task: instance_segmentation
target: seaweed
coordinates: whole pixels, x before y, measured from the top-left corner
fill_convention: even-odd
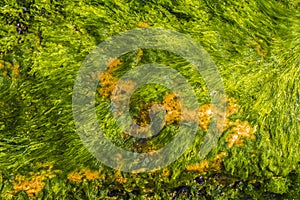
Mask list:
[[[299,0],[266,1],[254,0],[231,1],[207,0],[188,1],[170,0],[148,1],[115,0],[99,1],[64,1],[2,0],[0,4],[0,180],[0,195],[1,199],[141,199],[288,199],[299,197],[300,189],[299,165],[300,161],[300,109],[299,105],[300,83],[300,71],[299,67],[300,51]],[[211,103],[205,82],[201,74],[197,73],[186,60],[172,53],[154,49],[139,49],[107,61],[108,69],[104,74],[94,74],[99,81],[96,98],[96,111],[100,126],[106,129],[106,136],[118,146],[133,152],[150,152],[160,148],[169,142],[176,134],[177,127],[180,122],[179,114],[185,109],[179,106],[174,93],[163,87],[153,84],[138,89],[131,98],[130,113],[135,122],[143,127],[150,123],[152,114],[156,115],[153,105],[163,105],[166,111],[166,124],[159,135],[145,140],[135,138],[123,132],[116,124],[110,111],[110,97],[119,78],[131,69],[143,64],[156,62],[167,65],[181,73],[193,87],[200,105],[199,109],[202,114],[195,140],[189,149],[178,159],[165,168],[142,173],[142,169],[133,173],[128,173],[109,168],[98,161],[85,147],[76,130],[72,112],[72,92],[77,73],[83,61],[99,43],[116,34],[135,28],[148,28],[161,27],[187,34],[207,51],[215,63],[225,86],[227,101],[226,125],[217,144],[205,158],[201,159],[197,156],[211,120],[210,115]]]

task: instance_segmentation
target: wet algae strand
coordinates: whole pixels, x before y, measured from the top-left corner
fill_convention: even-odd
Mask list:
[[[136,199],[288,199],[299,199],[300,178],[299,171],[300,152],[299,141],[300,132],[299,91],[299,58],[300,49],[299,0],[263,1],[258,0],[226,1],[217,0],[181,1],[177,0],[145,1],[141,0],[133,1],[62,1],[2,0],[0,4],[0,153],[0,199]],[[193,86],[200,104],[199,111],[201,115],[198,131],[194,143],[178,160],[167,167],[145,173],[125,173],[111,169],[96,161],[84,147],[75,129],[72,114],[72,90],[76,75],[85,57],[101,42],[114,35],[137,27],[161,27],[174,30],[188,35],[204,47],[216,64],[225,86],[227,97],[226,125],[216,147],[201,161],[197,156],[211,118],[211,103],[205,83],[200,74],[197,74],[186,60],[171,53],[160,50],[140,49],[107,61],[108,69],[101,75],[94,74],[99,81],[96,110],[100,125],[106,127],[107,137],[123,148],[135,152],[150,152],[160,148],[169,142],[176,134],[176,127],[180,119],[181,109],[172,91],[154,84],[145,86],[133,94],[129,112],[135,122],[141,125],[149,124],[149,108],[156,104],[164,105],[167,123],[160,136],[147,139],[137,139],[121,131],[116,125],[109,110],[111,92],[117,80],[130,69],[138,65],[155,62],[165,64],[179,71]]]

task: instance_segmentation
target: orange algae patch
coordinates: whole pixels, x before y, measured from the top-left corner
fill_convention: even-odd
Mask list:
[[[102,86],[99,90],[104,96],[109,97],[111,94],[114,88],[117,81],[117,79],[110,74],[109,73],[105,73],[100,77],[100,81]]]
[[[107,64],[108,68],[109,66],[108,71],[112,71],[113,69],[121,64],[122,64],[121,60],[117,58],[111,58],[108,62]]]
[[[141,28],[147,28],[151,26],[146,22],[139,22],[138,21],[137,26]]]
[[[84,175],[87,180],[94,180],[99,178],[99,172],[97,171],[92,171],[89,169],[88,169],[84,171]]]
[[[166,111],[165,119],[167,124],[168,123],[171,124],[175,122],[179,122],[181,118],[180,105],[180,103],[178,99],[175,95],[176,94],[168,94],[165,98],[163,104],[163,106]]]
[[[233,132],[227,136],[228,147],[230,148],[234,145],[236,145],[241,146],[243,143],[243,139],[246,138],[253,139],[255,138],[254,134],[256,130],[256,128],[252,128],[248,122],[246,121],[243,122],[237,121],[233,122],[229,122],[228,126],[232,126],[231,132]]]
[[[100,75],[99,81],[100,80],[102,86],[99,90],[104,96],[109,97],[111,94],[117,82],[117,78],[113,77],[112,75],[113,69],[123,63],[117,58],[113,58],[109,60],[107,64],[108,68],[106,71],[101,74],[98,73],[94,76],[98,77]]]
[[[12,68],[12,64],[8,62],[1,60],[0,61],[0,69],[6,69],[4,68],[8,69]]]
[[[186,169],[187,171],[202,172],[206,171],[209,167],[209,162],[206,160],[201,161],[199,164],[195,164],[187,166]]]
[[[99,177],[99,172],[97,171],[92,171],[89,169],[84,169],[84,170],[77,172],[79,171],[74,171],[69,173],[67,177],[69,180],[74,182],[79,183],[83,181],[83,179],[90,180],[94,180],[99,178],[100,176]]]
[[[266,56],[268,52],[268,50],[266,49],[264,50],[261,45],[261,43],[264,41],[260,40],[259,41],[259,42],[254,41],[245,45],[248,47],[255,47],[258,55],[262,57],[262,56]]]
[[[222,158],[226,156],[227,155],[226,152],[221,152],[214,157],[212,162],[210,163],[209,161],[205,160],[201,161],[199,164],[195,164],[187,166],[186,169],[188,171],[199,172],[201,173],[207,171],[209,169],[220,170],[221,168]]]
[[[161,177],[165,178],[170,176],[170,172],[169,168],[165,168],[162,172]]]
[[[3,71],[3,76],[17,78],[21,77],[20,76],[20,65],[18,64],[12,65],[11,63],[1,60],[0,61],[0,69],[4,70]]]
[[[255,138],[254,134],[256,130],[256,128],[252,128],[248,121],[241,122],[240,120],[235,121],[231,121],[227,118],[238,111],[238,107],[236,103],[236,99],[231,98],[226,100],[228,104],[226,110],[226,119],[225,124],[223,128],[223,130],[228,130],[226,129],[231,128],[230,131],[231,132],[227,137],[228,147],[230,148],[234,145],[236,145],[241,146],[243,143],[243,139],[246,138],[253,139]]]
[[[212,112],[212,105],[210,104],[206,104],[202,105],[199,109],[199,125],[202,129],[207,130],[210,123],[210,119],[211,119],[213,113]]]
[[[139,49],[137,50],[136,63],[139,63],[141,61],[143,54],[143,50],[141,49]]]
[[[237,112],[238,108],[237,104],[236,103],[237,101],[236,100],[231,98],[227,98],[226,100],[228,104],[226,108],[226,117],[228,117]]]
[[[17,64],[13,66],[13,77],[15,78],[19,78],[20,77],[20,73],[19,68],[20,67],[19,64]]]
[[[213,163],[212,161],[211,167],[216,170],[220,170],[221,168],[222,158],[226,156],[227,154],[226,152],[222,152],[218,154],[214,157]]]
[[[44,176],[38,175],[40,176],[35,176],[30,179],[26,178],[26,177],[21,175],[17,175],[13,181],[14,187],[14,192],[22,191],[26,191],[29,197],[33,197],[38,195],[39,192],[44,188],[45,184],[43,181],[44,180]]]
[[[71,181],[78,183],[82,182],[83,175],[81,173],[77,172],[72,172],[68,174],[67,178]]]
[[[115,181],[120,184],[123,184],[127,182],[127,178],[124,178],[121,172],[122,171],[117,170],[115,174]]]
[[[13,181],[14,189],[13,193],[15,193],[19,191],[25,191],[28,195],[29,197],[33,197],[37,196],[39,192],[43,189],[45,185],[44,181],[46,177],[51,178],[55,176],[52,170],[54,164],[50,163],[36,163],[37,167],[45,167],[49,168],[46,170],[42,170],[39,172],[29,172],[30,177],[28,177],[20,175],[16,175],[16,176]],[[57,170],[58,171],[53,171],[55,172],[59,171]]]

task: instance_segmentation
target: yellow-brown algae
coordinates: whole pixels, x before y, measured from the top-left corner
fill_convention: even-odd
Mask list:
[[[107,66],[109,67],[108,70],[110,72],[116,67],[122,64],[121,60],[118,58],[112,58],[108,61]]]
[[[138,22],[137,25],[138,27],[143,28],[148,28],[150,25],[146,22]]]
[[[91,171],[90,169],[86,169],[83,173],[86,179],[89,180],[94,180],[99,178],[99,172],[97,171]]]
[[[142,110],[138,113],[139,119],[137,120],[137,124],[139,124],[141,126],[148,126],[146,125],[150,124],[150,119],[149,115],[150,113],[150,109],[152,105],[153,104],[148,105],[150,104],[140,104],[139,108]]]
[[[170,176],[170,172],[169,168],[164,168],[166,169],[163,169],[161,176],[161,177],[165,178]]]
[[[132,174],[136,174],[146,172],[146,168],[142,168],[135,170],[131,171]]]
[[[206,160],[201,161],[199,164],[195,164],[187,166],[186,169],[187,171],[202,172],[206,171],[209,167],[209,162]]]
[[[233,98],[229,98],[226,100],[228,105],[227,104],[226,111],[226,117],[228,117],[232,115],[237,112],[238,107],[236,103],[236,100],[232,99]]]
[[[19,68],[20,67],[19,64],[15,64],[13,67],[13,77],[15,78],[19,78],[20,77],[20,73]]]
[[[111,58],[108,62],[107,64],[108,68],[106,71],[101,74],[98,72],[93,76],[97,77],[100,76],[99,81],[100,79],[101,85],[102,87],[99,89],[100,93],[107,97],[109,97],[114,89],[118,79],[112,75],[113,70],[122,63],[119,58]]]
[[[212,168],[216,170],[220,170],[221,168],[222,158],[226,156],[227,154],[226,152],[222,152],[218,154],[217,154],[214,159],[211,165],[211,169]]]
[[[8,69],[12,68],[12,64],[8,62],[1,60],[0,61],[0,69],[4,69],[4,68]]]
[[[83,177],[81,173],[77,172],[74,171],[74,172],[69,173],[67,177],[69,180],[74,182],[78,183],[82,182],[82,179]]]
[[[138,49],[137,52],[136,60],[136,64],[137,64],[141,61],[143,54],[143,50],[142,49]]]
[[[9,77],[8,72],[6,69],[4,72],[3,70],[3,76],[5,77]]]
[[[119,171],[116,171],[115,176],[115,181],[120,184],[123,184],[127,182],[127,178],[124,178],[121,172],[122,171],[117,170]]]
[[[212,112],[212,105],[210,104],[206,104],[202,105],[199,109],[199,125],[202,129],[207,130],[210,123],[210,119],[211,119],[213,113]]]
[[[117,82],[117,79],[110,74],[111,73],[106,72],[104,73],[100,76],[101,88],[99,89],[100,93],[107,97],[109,97],[111,94]]]
[[[105,180],[106,178],[106,174],[101,174],[100,179]]]
[[[166,111],[165,119],[166,123],[171,124],[175,122],[180,122],[181,116],[180,107],[180,103],[175,94],[168,94],[165,98],[163,104],[163,106]]]
[[[237,121],[234,122],[229,122],[229,126],[232,126],[231,131],[231,132],[227,137],[228,147],[230,148],[234,145],[236,145],[241,146],[243,143],[243,138],[255,139],[254,132],[255,134],[255,128],[252,128],[248,122],[246,121],[243,122]]]
[[[254,41],[250,43],[246,44],[246,46],[251,47],[255,47],[256,49],[257,54],[262,57],[267,55],[268,51],[266,48],[264,51],[261,45],[263,42],[263,40],[259,40],[259,42]]]
[[[27,196],[32,197],[37,196],[40,191],[44,188],[45,184],[43,181],[44,179],[44,177],[40,175],[36,176],[34,176],[29,179],[24,176],[20,175],[17,175],[13,181],[14,188],[14,192],[23,191],[24,191],[29,195]]]

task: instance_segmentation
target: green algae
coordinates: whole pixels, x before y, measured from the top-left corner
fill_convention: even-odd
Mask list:
[[[175,196],[179,199],[193,198],[234,199],[249,198],[256,199],[295,198],[299,196],[299,161],[300,155],[299,138],[300,132],[299,89],[299,46],[299,1],[258,1],[214,1],[210,0],[196,1],[180,1],[162,0],[157,2],[151,1],[41,1],[4,1],[0,2],[0,46],[0,73],[0,173],[0,196],[4,199],[27,199],[27,192],[10,193],[14,190],[13,183],[14,178],[18,173],[30,177],[29,171],[39,170],[35,162],[54,162],[54,168],[61,170],[54,178],[48,178],[44,189],[38,195],[38,199],[56,198],[67,199],[102,199],[115,192],[119,198],[156,198],[167,199]],[[81,64],[90,51],[100,43],[112,35],[137,27],[139,22],[147,22],[150,26],[167,28],[187,34],[203,46],[215,62],[225,85],[227,96],[235,98],[240,108],[237,114],[230,116],[232,120],[248,121],[253,127],[257,126],[254,140],[245,140],[242,146],[228,147],[226,138],[228,133],[224,132],[217,145],[206,158],[210,163],[221,152],[227,152],[227,156],[222,159],[221,168],[198,172],[187,171],[186,166],[201,162],[197,156],[205,131],[199,130],[194,143],[186,153],[167,168],[170,172],[168,176],[164,175],[164,169],[151,173],[134,174],[122,173],[128,180],[122,184],[116,183],[113,170],[96,161],[84,147],[76,133],[72,116],[72,91],[75,78]],[[140,63],[154,62],[165,63],[172,66],[186,76],[194,87],[201,104],[209,103],[206,87],[200,76],[190,71],[187,63],[180,58],[161,51],[145,50]],[[87,167],[97,169],[107,178],[75,183],[67,180],[67,175],[70,171]],[[106,126],[111,127],[106,133],[126,148],[140,149],[140,143],[131,138],[125,141],[113,134],[118,130],[110,121]],[[116,72],[116,76],[120,76],[135,63],[137,52],[122,56],[123,65]],[[97,108],[99,118],[107,119],[111,117],[107,111],[108,103],[104,101]],[[195,183],[194,179],[201,174],[205,180],[204,184]],[[145,92],[145,101],[152,101],[157,97]],[[13,67],[19,65],[19,77],[13,75]]]

